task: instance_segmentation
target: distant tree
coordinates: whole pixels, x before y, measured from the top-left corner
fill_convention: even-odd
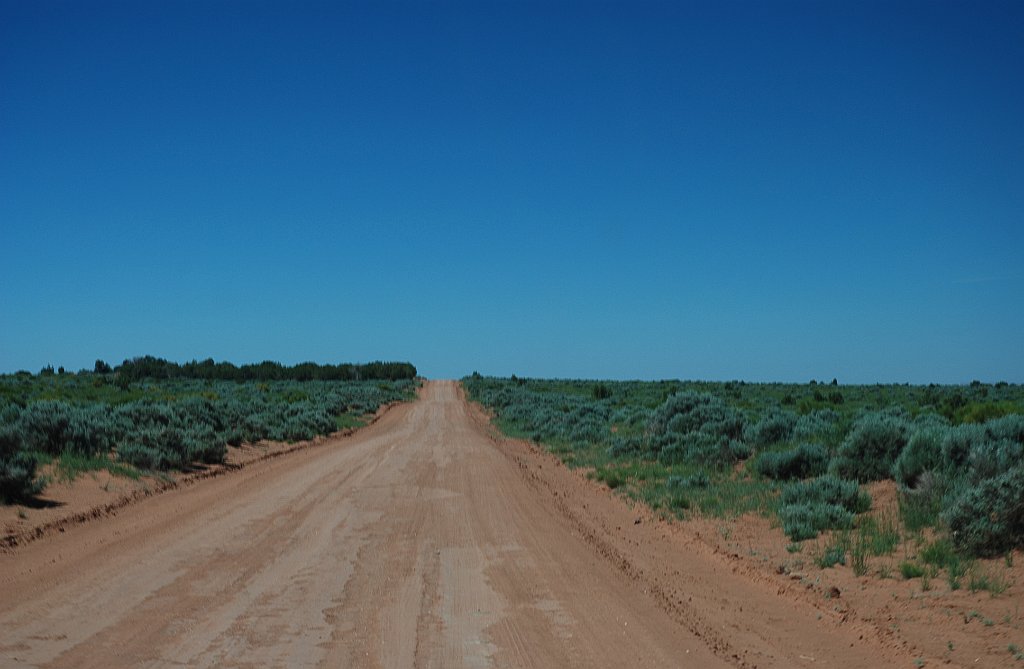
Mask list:
[[[47,365],[40,370],[39,375],[42,376],[53,376],[55,372],[52,365]]]
[[[417,371],[415,366],[406,362],[385,362],[377,361],[356,365],[351,364],[323,365],[312,362],[304,362],[291,367],[286,367],[277,362],[267,361],[254,365],[250,364],[239,367],[229,362],[216,362],[211,359],[187,362],[183,365],[151,356],[145,356],[127,360],[115,370],[119,377],[134,381],[145,379],[174,379],[233,380],[237,381],[252,380],[266,381],[279,380],[312,381],[390,380],[412,379],[416,377]]]
[[[107,363],[101,359],[96,359],[94,367],[94,373],[99,374],[108,374],[113,371],[112,367]]]

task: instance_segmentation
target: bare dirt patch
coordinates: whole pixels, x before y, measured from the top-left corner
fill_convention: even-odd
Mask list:
[[[868,628],[872,634],[902,648],[926,666],[1005,667],[1024,666],[1014,649],[1024,649],[1024,609],[1020,593],[1024,578],[1024,553],[1018,550],[998,559],[978,560],[953,584],[946,569],[929,576],[921,554],[935,538],[931,533],[901,538],[892,554],[865,557],[866,574],[857,577],[848,555],[846,564],[823,569],[814,562],[836,537],[830,532],[804,545],[800,552],[792,553],[786,548],[792,545],[780,529],[761,516],[749,515],[733,520],[698,519],[671,523],[674,532],[696,536],[720,555],[734,563],[752,579],[776,584],[790,596],[798,597],[818,608],[825,615],[839,615],[846,623]],[[867,486],[873,501],[870,514],[878,519],[899,514],[895,482],[885,481]],[[906,561],[924,567],[927,575],[908,579],[901,574],[900,565]],[[972,590],[972,585],[986,584],[1001,592],[982,589]]]

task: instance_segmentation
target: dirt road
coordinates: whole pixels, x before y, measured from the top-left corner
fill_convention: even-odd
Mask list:
[[[163,667],[540,667],[897,666],[906,663],[901,651],[780,591],[735,573],[728,564],[677,537],[525,444],[494,438],[479,410],[466,403],[453,382],[427,383],[418,402],[400,406],[355,435],[144,500],[109,518],[73,527],[0,556],[0,667]]]

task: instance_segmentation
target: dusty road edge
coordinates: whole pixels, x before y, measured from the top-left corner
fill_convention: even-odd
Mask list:
[[[69,528],[95,520],[115,515],[124,508],[146,499],[172,490],[190,487],[203,481],[237,472],[259,463],[298,452],[335,444],[376,423],[394,407],[418,400],[418,396],[414,399],[387,403],[378,408],[366,424],[357,428],[348,428],[330,434],[288,444],[285,448],[269,451],[240,463],[228,463],[209,466],[202,470],[184,473],[157,480],[152,484],[125,494],[111,502],[91,507],[83,511],[78,511],[25,530],[0,537],[0,553],[12,553],[29,543],[53,534],[64,532]]]
[[[936,658],[923,658],[920,650],[892,631],[859,618],[855,610],[839,613],[824,606],[804,587],[752,568],[676,523],[667,523],[642,504],[632,506],[580,472],[567,468],[561,459],[537,444],[505,435],[492,422],[492,416],[485,407],[469,399],[462,385],[458,383],[458,392],[471,411],[472,418],[506,458],[516,465],[524,479],[536,490],[551,501],[552,506],[595,551],[646,593],[679,624],[706,643],[716,655],[742,669],[758,667],[758,658],[749,656],[745,649],[736,647],[715,623],[705,619],[671,579],[671,565],[643,564],[630,558],[626,544],[655,543],[681,543],[703,560],[716,563],[747,581],[751,586],[777,596],[779,601],[811,609],[819,613],[823,626],[847,638],[875,646],[883,659],[880,666],[914,666],[914,661],[942,662]],[[576,486],[585,488],[596,498],[607,498],[621,508],[621,515],[628,515],[642,535],[639,541],[627,538],[622,526],[610,527],[599,512],[591,512],[586,500],[572,499],[561,490],[559,478],[570,475]]]

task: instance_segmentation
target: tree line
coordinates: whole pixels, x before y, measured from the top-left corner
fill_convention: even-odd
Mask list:
[[[136,381],[146,379],[163,380],[182,379],[248,381],[324,381],[399,380],[416,378],[417,368],[409,362],[389,362],[377,361],[361,364],[346,363],[336,364],[320,364],[312,362],[305,362],[289,366],[274,361],[237,365],[226,361],[216,362],[211,358],[200,361],[192,361],[182,364],[148,355],[125,360],[121,365],[113,367],[101,360],[96,360],[93,372],[100,374],[113,374],[126,381]]]

